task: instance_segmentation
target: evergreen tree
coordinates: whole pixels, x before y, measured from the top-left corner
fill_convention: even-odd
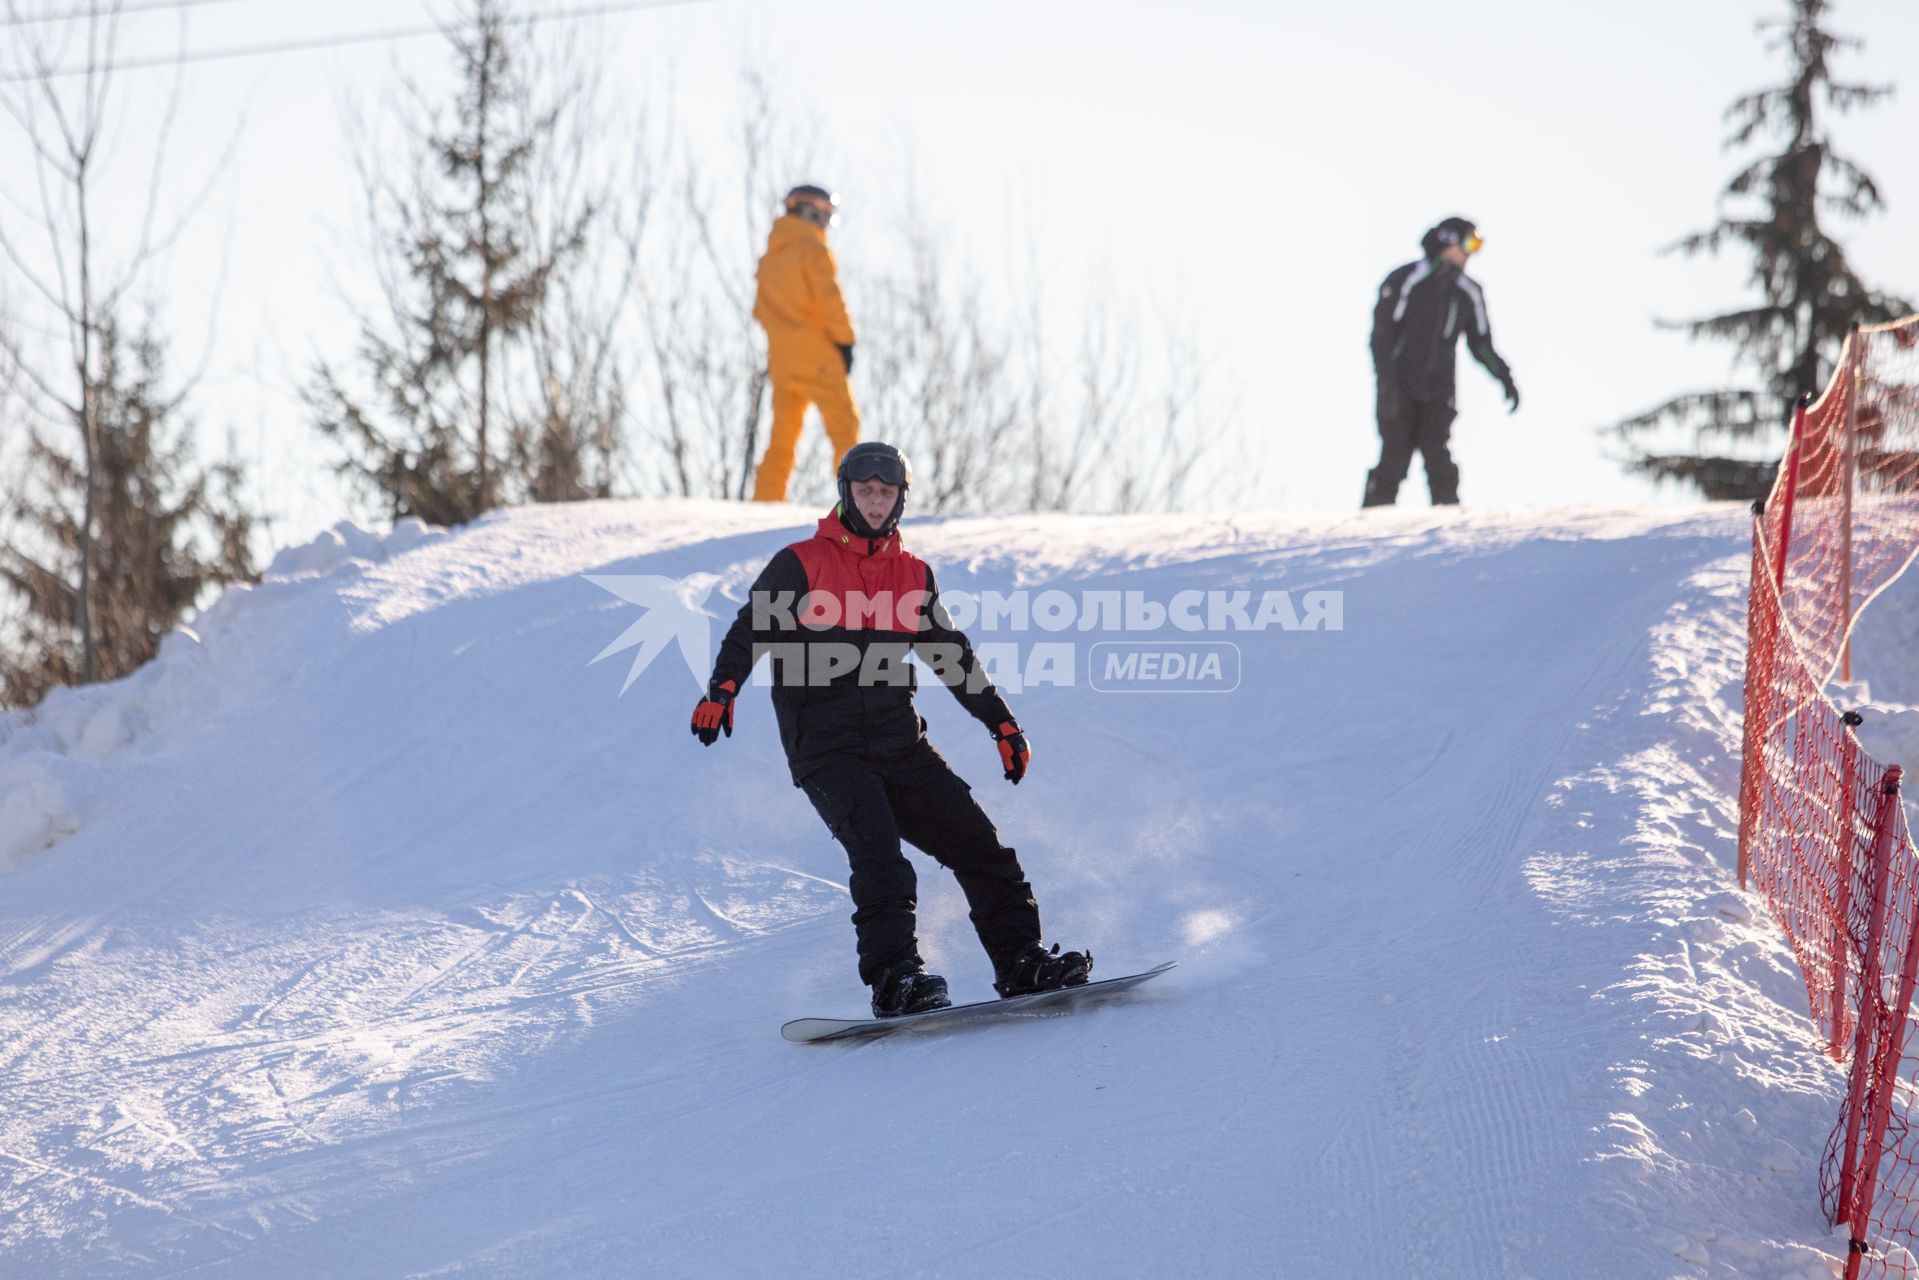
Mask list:
[[[386,225],[376,228],[395,259],[385,273],[391,325],[363,324],[359,357],[373,389],[369,400],[356,396],[332,366],[322,362],[306,395],[320,430],[346,446],[339,469],[398,516],[417,516],[433,524],[461,524],[502,503],[602,495],[610,486],[610,465],[591,473],[587,462],[595,447],[610,458],[612,413],[602,412],[618,395],[596,385],[583,389],[555,373],[556,346],[569,338],[551,313],[561,275],[581,258],[601,203],[594,195],[574,199],[553,219],[538,217],[537,176],[542,149],[552,145],[565,102],[540,107],[515,58],[506,14],[498,0],[481,0],[468,22],[447,28],[462,81],[450,125],[421,127],[425,150],[411,189],[401,192],[370,176],[370,196]]]
[[[255,577],[248,550],[252,520],[238,498],[244,476],[236,462],[201,468],[195,463],[184,425],[174,425],[179,401],[164,394],[162,349],[149,331],[128,345],[111,323],[99,329],[99,378],[89,390],[94,426],[91,538],[84,541],[88,464],[37,431],[30,434],[25,452],[30,482],[15,494],[12,524],[19,532],[0,553],[0,579],[13,587],[25,608],[0,657],[0,704],[32,705],[54,686],[87,680],[77,583],[81,561],[90,549],[93,566],[90,608],[93,679],[114,679],[130,673],[153,656],[162,638],[199,602],[211,585]]]
[[[1826,29],[1829,0],[1792,0],[1789,17],[1760,25],[1789,61],[1786,81],[1743,96],[1728,109],[1730,151],[1762,137],[1777,139],[1779,150],[1751,161],[1730,180],[1722,195],[1722,216],[1711,229],[1688,236],[1672,247],[1690,256],[1739,245],[1751,256],[1751,281],[1761,297],[1756,305],[1679,324],[1691,336],[1732,342],[1736,364],[1752,371],[1754,386],[1687,393],[1614,426],[1633,451],[1632,470],[1691,484],[1709,498],[1757,498],[1770,488],[1778,450],[1769,446],[1763,457],[1726,455],[1726,446],[1779,431],[1800,395],[1818,393],[1827,383],[1850,325],[1891,320],[1910,310],[1910,304],[1870,288],[1857,275],[1821,216],[1863,218],[1884,208],[1878,188],[1863,168],[1834,151],[1825,116],[1880,102],[1892,87],[1835,81],[1830,62],[1836,52],[1862,44]],[[1641,439],[1661,426],[1691,429],[1692,452],[1660,452],[1647,448]]]

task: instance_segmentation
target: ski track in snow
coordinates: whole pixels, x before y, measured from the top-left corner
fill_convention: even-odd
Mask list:
[[[1153,699],[1047,687],[1010,695],[1036,746],[1034,775],[1017,790],[1000,784],[988,740],[936,686],[920,695],[933,735],[1025,860],[1054,938],[1092,948],[1108,976],[1179,958],[1181,969],[1108,1007],[936,1036],[800,1048],[777,1037],[786,1017],[859,1010],[841,856],[784,772],[764,692],[748,691],[734,738],[702,751],[683,728],[696,683],[669,651],[619,698],[627,656],[587,663],[634,615],[581,574],[716,575],[709,607],[722,627],[763,559],[811,526],[807,511],[713,503],[593,503],[496,514],[452,535],[408,525],[381,537],[347,526],[280,557],[264,585],[229,592],[143,672],[0,719],[0,1272],[33,1276],[1321,1274],[1393,1277],[1833,1276],[1842,1247],[1820,1220],[1816,1168],[1840,1087],[1807,1022],[1803,985],[1779,932],[1732,880],[1747,518],[1732,505],[1687,512],[1394,512],[1339,519],[1069,516],[925,519],[911,536],[951,590],[1343,590],[1343,631],[1241,633],[1245,679],[1235,695]],[[968,999],[988,978],[951,877],[919,858],[925,950]],[[1860,639],[1863,669],[1890,694],[1919,701],[1863,656],[1911,643],[1919,611],[1889,597]]]

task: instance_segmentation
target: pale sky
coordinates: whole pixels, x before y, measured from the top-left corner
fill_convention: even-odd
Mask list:
[[[1488,295],[1496,343],[1515,369],[1525,404],[1509,419],[1493,382],[1461,351],[1456,451],[1468,505],[1640,503],[1690,500],[1622,476],[1592,428],[1684,389],[1720,384],[1728,356],[1652,325],[1749,301],[1736,257],[1717,265],[1657,255],[1659,247],[1714,220],[1716,194],[1739,162],[1720,148],[1731,98],[1784,74],[1752,29],[1785,0],[1559,6],[1508,0],[1446,6],[1397,0],[1350,4],[818,0],[814,3],[691,3],[567,23],[605,51],[627,101],[674,78],[676,120],[705,146],[727,146],[742,50],[753,48],[779,73],[781,92],[816,115],[835,171],[810,175],[841,190],[846,213],[834,243],[847,269],[891,251],[910,186],[952,239],[953,253],[1004,292],[1033,260],[1047,263],[1046,296],[1077,308],[1090,281],[1187,318],[1239,392],[1241,436],[1225,445],[1235,470],[1259,472],[1253,506],[1305,512],[1351,510],[1377,449],[1366,333],[1379,278],[1415,255],[1423,228],[1455,212],[1479,221],[1488,246],[1471,268]],[[237,151],[210,204],[151,289],[192,364],[204,350],[208,375],[191,407],[210,450],[231,430],[277,520],[275,541],[300,541],[348,512],[295,392],[315,356],[350,357],[357,334],[332,278],[353,271],[362,200],[344,129],[345,104],[369,104],[403,70],[444,89],[447,53],[434,38],[189,64],[171,171],[197,177],[237,126]],[[1878,179],[1891,214],[1841,234],[1870,283],[1912,296],[1919,281],[1919,7],[1908,0],[1839,0],[1831,25],[1867,43],[1837,62],[1844,79],[1907,80],[1901,97],[1835,123],[1839,145]],[[214,48],[415,26],[446,9],[409,0],[227,0],[180,12],[128,16],[124,52]],[[127,72],[128,100],[147,113],[168,72]],[[1,168],[14,201],[32,198],[17,137]],[[139,182],[140,141],[130,132],[118,163]],[[1425,501],[1418,463],[1401,500]],[[33,307],[11,283],[6,297],[18,315]],[[527,10],[581,7],[544,0]]]

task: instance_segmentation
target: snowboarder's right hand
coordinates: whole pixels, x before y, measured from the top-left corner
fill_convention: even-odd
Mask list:
[[[691,731],[705,745],[711,746],[723,732],[730,737],[733,723],[733,702],[737,688],[735,682],[729,680],[710,686],[707,696],[696,707],[692,717]]]
[[[1004,721],[992,734],[998,745],[1006,779],[1017,785],[1026,774],[1031,751],[1028,741],[1014,720]]]

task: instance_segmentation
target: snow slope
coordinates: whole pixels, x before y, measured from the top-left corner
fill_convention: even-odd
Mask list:
[[[1791,955],[1731,875],[1747,516],[1734,506],[1674,512],[1399,512],[1340,517],[922,519],[908,533],[951,588],[1343,590],[1343,630],[1246,632],[1238,692],[1165,698],[1040,687],[1011,698],[1037,752],[1026,784],[1005,786],[989,739],[935,686],[920,695],[933,736],[1023,855],[1054,939],[1091,947],[1108,976],[1175,958],[1182,967],[1122,1003],[1077,1014],[861,1045],[791,1046],[776,1035],[785,1017],[858,1011],[841,853],[784,772],[764,690],[743,697],[736,736],[704,751],[686,733],[695,681],[668,653],[619,695],[627,658],[589,663],[638,613],[582,575],[708,576],[723,615],[770,552],[810,528],[813,512],[726,504],[603,503],[500,513],[452,535],[410,527],[378,539],[349,527],[282,557],[264,586],[229,592],[142,673],[0,720],[0,1016],[0,1271],[8,1275],[1317,1275],[1419,1277],[1832,1276],[1840,1247],[1819,1218],[1816,1172],[1839,1082],[1812,1037]],[[986,995],[987,974],[951,878],[921,859],[924,947],[964,999]]]

